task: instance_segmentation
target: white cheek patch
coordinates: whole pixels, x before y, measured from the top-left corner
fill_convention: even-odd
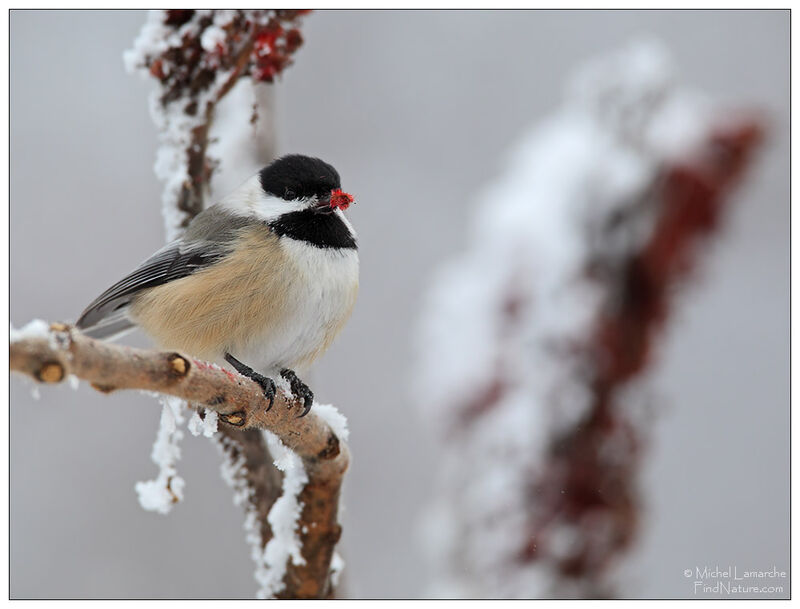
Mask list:
[[[288,201],[266,193],[262,189],[259,176],[255,175],[249,179],[238,189],[218,203],[231,213],[238,215],[254,216],[266,222],[272,222],[284,214],[303,210],[308,208],[316,203],[316,199],[311,198]]]
[[[263,220],[270,222],[275,220],[285,214],[304,210],[313,205],[314,201],[310,199],[286,200],[267,194],[262,191],[251,204],[248,211]]]

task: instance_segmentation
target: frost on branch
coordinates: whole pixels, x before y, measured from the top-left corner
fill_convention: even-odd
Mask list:
[[[312,598],[329,597],[335,589],[345,561],[334,551],[340,530],[338,523],[340,478],[346,466],[346,456],[337,468],[338,475],[323,474],[313,460],[302,458],[283,443],[277,435],[269,432],[246,431],[246,441],[237,433],[221,427],[222,433],[216,436],[223,454],[222,477],[234,490],[234,503],[245,510],[244,528],[255,566],[255,578],[259,585],[257,596],[261,598]],[[346,441],[348,435],[345,417],[332,406],[314,403],[314,411],[333,431],[341,442]],[[271,455],[273,467],[262,461],[264,453]],[[329,454],[324,457],[338,459],[338,455]],[[317,583],[312,583],[311,576],[316,573]]]
[[[669,57],[659,45],[642,42],[588,64],[573,78],[561,109],[521,139],[503,176],[487,188],[473,212],[469,248],[437,273],[421,323],[417,395],[425,395],[424,418],[432,423],[443,449],[438,488],[425,528],[432,555],[436,595],[471,597],[603,596],[612,593],[611,567],[634,539],[640,512],[636,482],[646,425],[633,389],[651,361],[658,333],[669,317],[675,290],[699,262],[701,239],[715,231],[727,203],[726,192],[745,165],[760,135],[760,125],[753,117],[726,112],[677,84]]]
[[[299,501],[299,495],[309,480],[301,458],[285,446],[275,434],[265,431],[259,441],[265,441],[277,471],[271,475],[272,485],[254,485],[247,479],[253,475],[248,466],[248,460],[239,443],[224,435],[219,443],[224,459],[222,467],[222,477],[234,491],[234,503],[245,508],[244,527],[247,541],[251,549],[251,557],[256,565],[255,578],[259,585],[257,598],[273,598],[282,593],[289,560],[296,565],[306,564],[302,554],[302,543],[297,534],[298,523],[303,505]],[[259,513],[259,493],[269,493],[266,517]]]
[[[194,436],[204,435],[205,437],[210,438],[214,436],[218,429],[218,414],[213,411],[204,412],[202,416],[200,412],[195,411],[191,417],[187,426],[190,432]]]
[[[10,326],[9,339],[11,343],[31,338],[41,338],[50,336],[50,324],[40,319],[33,319],[20,329],[14,328],[13,324]]]
[[[152,10],[132,49],[126,52],[124,58],[127,69],[154,77],[160,84],[151,97],[151,112],[159,132],[160,147],[155,166],[156,175],[165,183],[162,201],[168,240],[174,239],[193,217],[202,210],[210,179],[217,163],[208,158],[209,132],[217,105],[242,76],[257,82],[272,82],[291,62],[291,55],[303,44],[297,20],[306,10]]]
[[[184,401],[178,398],[170,396],[160,396],[162,411],[159,431],[151,453],[152,460],[159,468],[159,473],[156,479],[137,483],[135,487],[141,505],[145,510],[168,514],[174,504],[182,500],[185,481],[177,474],[176,463],[180,456],[180,449],[178,442],[183,438],[183,432],[177,427],[185,421],[183,411],[186,405]]]
[[[264,546],[262,558],[263,567],[257,570],[256,579],[262,585],[258,593],[258,598],[274,598],[283,588],[283,579],[286,573],[286,568],[289,561],[295,565],[302,565],[306,563],[301,553],[302,546],[297,533],[298,522],[301,514],[302,506],[299,500],[299,495],[308,481],[301,459],[294,453],[283,445],[278,437],[266,430],[265,435],[270,453],[273,457],[275,466],[283,473],[282,494],[274,503],[267,518],[274,537]]]

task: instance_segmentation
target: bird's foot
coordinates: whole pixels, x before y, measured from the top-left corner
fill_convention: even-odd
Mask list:
[[[225,358],[237,371],[240,374],[256,382],[263,389],[265,398],[269,400],[269,404],[266,410],[270,410],[273,405],[276,392],[276,387],[275,383],[272,379],[257,372],[228,353],[226,353]]]
[[[311,408],[313,403],[314,397],[313,393],[305,383],[298,378],[295,372],[289,369],[281,369],[280,374],[290,385],[291,390],[294,396],[303,400],[304,410],[299,416],[300,417],[307,415]]]

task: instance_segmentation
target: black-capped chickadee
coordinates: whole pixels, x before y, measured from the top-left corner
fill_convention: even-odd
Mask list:
[[[90,304],[75,325],[93,338],[113,338],[139,326],[162,348],[179,351],[224,366],[229,363],[235,370],[260,384],[271,404],[276,390],[272,375],[279,374],[288,381],[293,393],[304,400],[304,416],[312,406],[313,394],[294,371],[302,372],[327,349],[352,313],[358,289],[358,259],[355,231],[342,212],[354,201],[352,196],[341,191],[338,171],[319,159],[298,155],[290,155],[277,159],[228,196],[194,217],[182,237],[161,249]]]

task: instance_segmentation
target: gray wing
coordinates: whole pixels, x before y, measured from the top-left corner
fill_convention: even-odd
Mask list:
[[[128,307],[139,292],[188,276],[215,263],[229,252],[236,237],[251,222],[246,218],[232,213],[215,204],[198,214],[189,225],[183,238],[169,244],[154,254],[131,273],[105,291],[87,307],[75,325],[92,338],[112,338],[128,331],[136,325],[127,317]]]
[[[105,291],[88,306],[77,321],[75,325],[92,338],[114,338],[133,328],[134,324],[127,316],[128,307],[139,292],[188,276],[213,264],[223,257],[228,250],[223,243],[210,241],[197,241],[189,243],[179,240],[162,248],[131,273]]]

